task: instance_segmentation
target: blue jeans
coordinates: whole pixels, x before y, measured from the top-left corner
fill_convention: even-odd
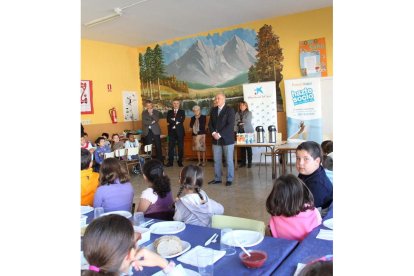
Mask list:
[[[234,148],[234,144],[230,144],[232,145],[227,145],[223,146],[219,145],[213,145],[214,165],[215,177],[215,181],[221,181],[222,175],[222,153],[224,150],[225,159],[226,157],[227,171],[227,181],[233,181],[234,175],[234,167],[233,158]]]

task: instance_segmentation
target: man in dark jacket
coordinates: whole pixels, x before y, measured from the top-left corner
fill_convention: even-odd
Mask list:
[[[209,129],[213,137],[212,141],[213,149],[215,178],[208,184],[220,184],[222,180],[222,152],[224,151],[228,171],[227,176],[226,186],[232,185],[234,174],[233,151],[234,153],[234,135],[233,131],[235,119],[235,112],[233,108],[225,105],[225,95],[221,93],[216,95],[217,106],[211,109],[209,124]]]
[[[185,120],[185,111],[180,109],[180,101],[176,98],[173,102],[173,109],[167,112],[168,132],[169,141],[168,146],[168,157],[169,159],[166,165],[168,167],[173,166],[174,154],[174,150],[177,143],[178,146],[178,158],[177,162],[179,167],[183,167],[183,159],[184,137],[185,133],[184,129],[183,124]]]

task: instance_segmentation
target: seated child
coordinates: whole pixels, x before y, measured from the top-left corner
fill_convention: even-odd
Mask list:
[[[163,269],[163,275],[179,275],[179,267],[175,267],[173,260],[169,262],[157,254],[145,248],[138,248],[135,243],[140,239],[140,235],[135,234],[132,224],[128,219],[119,215],[113,214],[100,217],[92,221],[90,225],[86,228],[83,240],[83,250],[85,258],[89,265],[88,270],[84,270],[81,275],[85,276],[100,275],[128,275],[133,266],[137,270],[143,270],[143,267],[153,267],[157,266]]]
[[[330,180],[333,185],[333,151],[326,156],[326,157],[323,163],[323,166],[325,170],[325,172],[327,176]]]
[[[102,163],[100,171],[99,185],[94,196],[94,207],[103,207],[105,212],[116,211],[122,210],[131,212],[134,194],[134,190],[129,180],[129,176],[119,160],[115,158],[107,158]]]
[[[325,209],[329,207],[333,200],[333,187],[331,182],[327,176],[324,169],[321,164],[322,162],[322,152],[321,147],[318,143],[311,141],[306,141],[299,145],[296,150],[296,168],[299,173],[298,177],[303,181],[313,194],[315,207]]]
[[[315,208],[312,194],[303,182],[297,177],[291,174],[280,176],[274,183],[273,188],[266,201],[266,208],[271,217],[269,221],[269,226],[272,236],[276,238],[281,238],[301,241],[316,227],[321,224],[322,219],[318,209]]]
[[[211,227],[211,217],[214,215],[221,215],[225,212],[223,206],[219,203],[209,198],[205,192],[201,189],[203,182],[203,171],[199,166],[189,165],[183,168],[180,174],[180,188],[176,199],[174,221],[182,221],[188,224]],[[180,196],[184,191],[184,196],[180,197]]]
[[[174,213],[174,201],[172,195],[169,177],[164,173],[163,166],[162,162],[156,159],[146,161],[143,167],[143,175],[144,181],[146,181],[149,187],[143,191],[140,198],[137,209],[138,212],[144,212],[145,215],[154,213],[169,212]]]
[[[92,206],[95,192],[99,183],[99,173],[93,172],[92,167],[92,162],[91,153],[87,149],[81,148],[81,206],[86,206],[87,205]]]
[[[315,260],[309,263],[304,267],[301,270],[298,274],[298,276],[333,276],[333,257],[332,255],[328,255],[321,258]]]
[[[137,139],[136,140],[134,136],[132,133],[128,133],[127,136],[128,140],[124,143],[124,147],[127,149],[128,148],[140,147],[140,145]],[[143,166],[145,161],[144,158],[140,157],[137,155],[131,155],[133,156],[128,156],[128,160],[137,159],[139,158],[139,162],[141,163],[141,166]],[[140,168],[139,164],[135,166],[134,165],[133,172],[136,174],[140,174]]]
[[[110,148],[111,146],[111,142],[109,140],[109,134],[104,132],[104,133],[101,134],[101,136],[105,138],[105,145]]]
[[[105,153],[109,153],[111,152],[110,147],[106,146],[104,137],[98,137],[96,140],[97,149],[94,152],[95,162],[94,169],[95,172],[99,172],[100,167],[104,159],[104,155]]]
[[[115,133],[115,134],[112,135],[112,148],[111,146],[112,151],[118,150],[119,149],[123,149],[124,147],[124,143],[121,141],[120,140],[119,135]]]

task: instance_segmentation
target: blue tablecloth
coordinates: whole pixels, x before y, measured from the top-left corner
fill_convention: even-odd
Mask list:
[[[248,249],[259,249],[267,252],[268,258],[263,267],[255,269],[248,269],[242,264],[238,256],[242,250],[236,246],[236,254],[229,256],[224,256],[214,264],[214,275],[270,275],[292,251],[296,246],[298,242],[288,240],[269,237],[265,237],[263,241],[259,244]],[[204,246],[204,243],[215,233],[220,234],[220,229],[196,226],[187,224],[185,230],[175,235],[181,239],[190,243],[192,249],[198,245]],[[159,271],[161,268],[152,268],[146,267],[142,272],[134,272],[134,275],[151,275]],[[143,244],[143,246],[148,245],[158,238],[162,236],[162,235],[151,234],[151,240]],[[216,243],[211,243],[208,247],[219,250],[220,248],[219,238]],[[198,272],[198,268],[187,264],[181,263],[184,267]],[[176,264],[180,264],[176,257],[172,259]]]
[[[333,241],[318,239],[316,237],[321,229],[329,229],[322,224],[315,228],[297,247],[291,254],[288,258],[286,258],[280,266],[272,275],[285,276],[292,276],[296,270],[298,263],[307,263],[311,261],[319,258],[323,256],[333,254]],[[333,204],[331,204],[328,212],[322,221],[324,221],[333,217]]]

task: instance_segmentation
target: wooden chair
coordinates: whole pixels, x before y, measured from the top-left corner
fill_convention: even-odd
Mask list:
[[[212,218],[212,227],[215,228],[221,229],[226,228],[231,228],[234,230],[250,230],[259,232],[263,234],[264,236],[265,232],[265,225],[263,221],[260,221],[251,219],[222,215],[213,215]]]
[[[145,145],[144,148],[144,152],[143,154],[139,154],[139,158],[140,157],[144,159],[144,161],[148,159],[152,159],[152,144],[148,144],[150,145]],[[139,164],[141,172],[143,172],[143,170],[141,162],[139,162]]]
[[[124,164],[125,164],[128,174],[129,174],[129,166],[139,164],[139,159],[134,159],[128,160],[128,156],[137,155],[139,151],[139,149],[137,146],[136,148],[132,148],[122,149],[115,150],[115,157],[120,158],[120,161]]]

